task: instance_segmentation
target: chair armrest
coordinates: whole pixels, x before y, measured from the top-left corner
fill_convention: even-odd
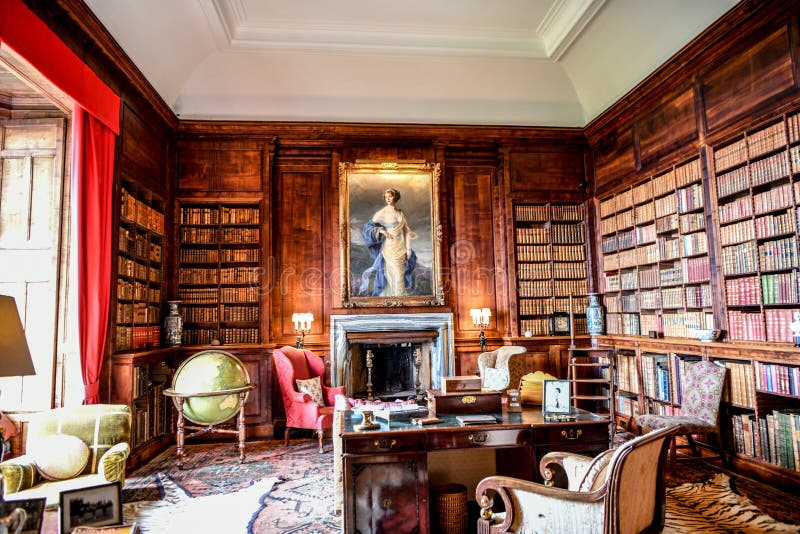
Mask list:
[[[592,457],[566,452],[551,452],[544,455],[541,459],[539,465],[539,471],[546,485],[565,489],[576,490],[578,485],[583,478],[593,459]]]
[[[98,473],[102,475],[109,482],[124,482],[125,476],[126,461],[130,453],[130,445],[126,442],[121,442],[114,445],[105,452],[101,457],[98,466]]]
[[[317,404],[313,400],[309,394],[296,391],[292,391],[288,394],[292,399],[293,402],[300,403],[312,403]]]
[[[523,524],[526,532],[602,532],[605,491],[575,492],[510,477],[490,476],[480,481],[476,489],[476,498],[481,509],[481,519],[488,521],[492,519],[493,512],[494,496],[499,495],[505,508],[505,513],[499,524],[492,524],[493,530],[498,532],[515,531]]]
[[[345,386],[330,387],[323,385],[322,387],[325,400],[327,406],[334,406],[336,401],[336,396],[345,394]]]
[[[33,458],[27,455],[23,455],[6,461],[0,464],[0,471],[4,480],[5,493],[10,494],[32,488],[40,481],[40,476],[34,462]]]

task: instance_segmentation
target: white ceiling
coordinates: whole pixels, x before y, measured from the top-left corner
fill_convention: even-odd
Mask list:
[[[728,10],[738,0],[402,0],[84,0],[169,105],[183,119],[215,119],[558,126],[585,126]]]

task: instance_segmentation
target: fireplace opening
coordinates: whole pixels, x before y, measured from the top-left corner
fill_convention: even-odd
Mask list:
[[[370,394],[375,398],[388,401],[413,397],[416,393],[415,384],[417,370],[414,365],[415,351],[422,351],[421,344],[415,343],[381,344],[366,343],[354,345],[353,358],[353,382],[354,398],[369,398]]]

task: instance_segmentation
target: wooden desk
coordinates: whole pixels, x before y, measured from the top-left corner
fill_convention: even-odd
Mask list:
[[[540,480],[537,461],[548,452],[557,450],[593,454],[609,449],[608,418],[581,411],[574,422],[545,422],[539,409],[497,414],[498,424],[460,427],[454,415],[440,415],[441,423],[419,427],[406,422],[392,422],[391,427],[382,421],[380,429],[359,432],[352,427],[362,419],[354,414],[346,420],[342,440],[344,475],[344,532],[428,533],[430,529],[427,452],[455,449],[486,448],[504,451],[497,455],[497,473],[529,480]]]

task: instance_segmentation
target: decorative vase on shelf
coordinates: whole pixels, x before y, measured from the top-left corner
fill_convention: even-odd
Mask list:
[[[164,332],[165,344],[168,346],[180,346],[182,342],[183,322],[182,316],[180,315],[179,308],[180,301],[168,301],[169,310],[167,315],[164,319]]]
[[[590,293],[588,296],[589,303],[586,311],[587,329],[589,334],[593,336],[603,334],[605,326],[604,321],[604,311],[598,299],[599,295],[595,293]]]

